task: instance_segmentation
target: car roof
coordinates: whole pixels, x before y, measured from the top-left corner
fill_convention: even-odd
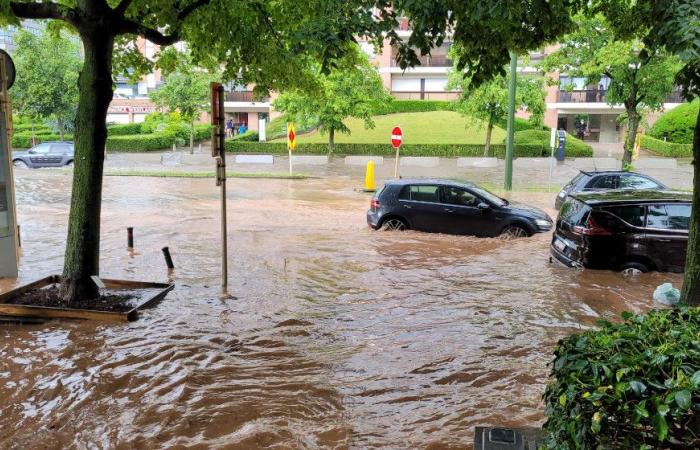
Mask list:
[[[581,173],[591,176],[605,174],[605,175],[616,174],[632,174],[641,176],[649,178],[647,175],[640,173],[628,171],[611,169],[612,170],[580,170]]]
[[[430,178],[402,178],[398,179],[385,180],[385,185],[398,185],[402,186],[414,184],[436,184],[449,185],[459,187],[468,188],[477,187],[474,183],[463,181],[458,181],[446,179]]]
[[[43,141],[39,143],[36,145],[47,144],[51,144],[55,143],[66,144],[74,145],[73,141]]]
[[[570,196],[581,202],[591,205],[619,204],[630,203],[648,203],[671,202],[692,202],[692,195],[690,192],[659,190],[641,190],[623,189],[621,190],[587,191],[570,194]]]

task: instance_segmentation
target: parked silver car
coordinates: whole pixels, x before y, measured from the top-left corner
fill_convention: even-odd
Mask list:
[[[57,167],[72,165],[74,160],[74,146],[73,142],[65,141],[55,141],[51,142],[43,142],[25,151],[12,151],[12,160],[15,167],[24,168]]]

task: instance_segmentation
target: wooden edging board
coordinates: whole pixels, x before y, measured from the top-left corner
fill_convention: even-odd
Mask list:
[[[107,289],[160,289],[155,295],[146,299],[127,312],[116,312],[52,307],[6,304],[7,300],[14,298],[34,289],[42,288],[54,284],[60,284],[62,278],[57,275],[52,275],[4,293],[0,295],[0,316],[46,318],[59,318],[116,321],[132,321],[137,319],[139,310],[152,305],[161,300],[175,287],[173,283],[159,283],[124,280],[102,279]]]

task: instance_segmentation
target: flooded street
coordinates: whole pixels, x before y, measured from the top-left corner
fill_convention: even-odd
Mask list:
[[[679,286],[681,275],[646,274],[628,280],[617,273],[566,269],[549,263],[549,233],[514,242],[409,232],[373,232],[364,222],[370,196],[353,191],[361,180],[337,175],[325,179],[287,180],[234,179],[229,181],[230,297],[220,295],[219,198],[213,179],[106,177],[103,204],[101,273],[102,277],[175,282],[177,287],[157,307],[144,311],[138,321],[124,324],[67,321],[33,325],[0,325],[0,448],[341,448],[471,448],[475,425],[538,426],[544,419],[541,399],[554,343],[570,332],[593,326],[599,318],[614,319],[624,310],[642,311],[652,307],[653,288],[668,280]],[[62,271],[71,178],[65,172],[24,170],[16,173],[17,200],[23,247],[19,284]],[[538,205],[552,215],[553,193],[516,193],[510,198]],[[161,252],[162,246],[170,247],[177,270],[169,276]],[[126,250],[126,226],[135,226],[135,253]]]

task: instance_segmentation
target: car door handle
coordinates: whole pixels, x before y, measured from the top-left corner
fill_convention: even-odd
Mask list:
[[[411,209],[413,207],[410,205],[405,205],[404,203],[403,207],[407,209]]]
[[[671,242],[671,239],[657,239],[658,242]]]
[[[446,207],[444,211],[450,213],[454,212],[456,210],[448,208],[447,208]]]

